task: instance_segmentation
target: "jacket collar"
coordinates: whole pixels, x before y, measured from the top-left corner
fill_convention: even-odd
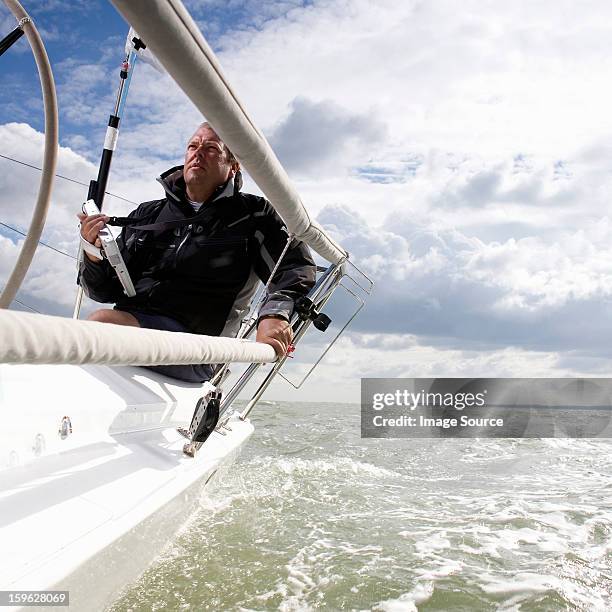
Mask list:
[[[185,181],[183,175],[183,165],[179,165],[171,168],[160,175],[157,179],[164,189],[168,197],[179,203],[187,201]],[[210,198],[207,201],[207,203],[213,202],[226,197],[231,197],[239,191],[240,187],[236,185],[233,176],[224,184],[217,187]]]

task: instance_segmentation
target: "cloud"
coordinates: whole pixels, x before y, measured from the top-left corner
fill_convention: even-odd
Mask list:
[[[596,219],[579,229],[567,230],[549,238],[534,236],[502,242],[487,242],[467,236],[457,229],[441,230],[398,215],[384,227],[372,227],[347,207],[329,205],[317,218],[352,254],[355,262],[376,282],[374,294],[355,327],[364,334],[412,334],[424,343],[439,347],[493,350],[505,347],[519,347],[525,350],[554,351],[578,350],[611,353],[612,332],[607,322],[612,316],[612,251],[608,238],[612,223],[609,217]]]
[[[362,115],[351,112],[328,100],[317,102],[299,96],[291,102],[289,115],[275,128],[269,139],[272,146],[281,162],[290,173],[303,174],[319,173],[327,168],[327,174],[335,174],[335,160],[346,154],[350,146],[369,150],[385,139],[385,127],[382,121],[374,116]]]
[[[546,2],[534,7],[523,1],[500,6],[473,1],[464,3],[458,12],[452,1],[428,2],[316,2],[266,22],[261,29],[237,33],[230,29],[220,43],[220,57],[231,79],[260,125],[274,126],[294,98],[306,95],[315,102],[326,98],[356,114],[375,112],[389,127],[395,143],[409,143],[420,153],[422,147],[508,155],[525,151],[546,154],[585,142],[597,134],[606,116],[605,92],[609,92],[608,74],[610,59],[602,56],[596,45],[605,45],[610,13],[601,2],[591,14],[576,6],[559,13]]]
[[[17,296],[18,303],[23,309],[34,310],[46,314],[70,316],[73,308],[77,289],[75,280],[76,276],[76,267],[75,260],[66,257],[49,249],[39,247],[35,255],[28,273]],[[0,287],[3,288],[21,249],[23,242],[21,238],[15,242],[10,238],[0,235]],[[76,248],[70,244],[70,253],[76,255]]]
[[[44,0],[37,3],[36,11],[41,13],[46,12],[50,12],[54,13],[63,11],[78,12],[83,12],[85,13],[93,10],[98,4],[95,0]]]
[[[76,268],[74,259],[40,246],[18,297],[19,301],[48,314],[70,314],[76,291]],[[36,202],[41,175],[40,171],[0,158],[0,221],[23,231],[27,231]],[[87,187],[56,178],[42,240],[71,255],[76,255],[78,242],[78,222],[75,215],[86,195]],[[3,154],[41,168],[44,145],[44,136],[26,124],[11,123],[0,126],[0,140],[3,144]],[[59,151],[57,173],[86,182],[96,174],[96,169],[91,163],[68,148],[61,147]],[[1,252],[0,285],[4,285],[17,257],[24,238],[2,226],[0,238]]]
[[[236,33],[242,31],[254,31],[261,30],[267,22],[272,22],[288,15],[293,11],[301,8],[310,3],[299,0],[269,0],[264,3],[254,0],[188,0],[184,3],[209,42],[215,45],[221,42],[224,34],[229,31]]]
[[[103,63],[84,62],[77,59],[67,59],[57,65],[57,71],[59,75],[57,88],[58,96],[58,102],[61,117],[78,127],[104,126],[112,109],[113,98],[109,85],[109,71]]]

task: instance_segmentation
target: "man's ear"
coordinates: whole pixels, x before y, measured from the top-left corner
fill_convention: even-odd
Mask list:
[[[240,170],[240,169],[239,165],[236,174],[235,172],[234,179],[234,184],[235,190],[239,191],[242,187],[243,185],[243,181],[242,174]]]

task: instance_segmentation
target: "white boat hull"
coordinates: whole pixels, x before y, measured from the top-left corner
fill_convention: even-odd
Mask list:
[[[254,429],[250,423],[233,416],[223,434],[215,431],[193,459],[182,454],[185,440],[175,429],[189,424],[199,393],[199,385],[182,384],[140,368],[92,366],[1,366],[0,371],[0,404],[4,418],[0,433],[0,490],[0,590],[69,590],[72,610],[100,610],[113,599],[117,592],[145,569],[194,510],[203,487],[225,461],[230,460]],[[71,434],[64,420],[64,437],[61,433],[63,417],[70,418]]]

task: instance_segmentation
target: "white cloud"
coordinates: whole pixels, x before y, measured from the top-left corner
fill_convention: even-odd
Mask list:
[[[0,176],[0,210],[4,219],[23,227],[28,225],[36,200],[41,176],[39,171],[16,164],[1,158],[3,170]],[[0,126],[0,138],[3,154],[34,166],[41,167],[44,148],[44,136],[26,124],[11,123]],[[64,226],[69,220],[73,226],[72,220],[86,192],[86,188],[56,179],[47,222],[50,229]],[[57,173],[87,183],[97,172],[95,166],[67,147],[60,147],[58,158]]]
[[[29,271],[17,295],[18,302],[12,306],[22,305],[26,308],[47,314],[71,316],[77,289],[75,282],[76,274],[76,266],[74,260],[46,248],[40,247],[36,253]],[[0,234],[0,288],[3,288],[21,249],[23,242],[21,236],[17,242]],[[67,245],[62,246],[69,246],[68,253],[77,254],[74,245]]]
[[[76,269],[74,260],[44,247],[39,247],[18,299],[36,309],[49,313],[66,315],[70,312],[76,291]],[[0,158],[0,221],[24,231],[28,228],[36,202],[41,175],[40,171]],[[56,178],[42,240],[71,255],[76,255],[78,239],[78,222],[76,215],[86,195],[88,188]],[[0,126],[0,140],[3,144],[2,153],[29,164],[41,167],[44,144],[44,136],[25,124],[10,123]],[[61,147],[59,151],[57,173],[86,182],[95,175],[95,166],[68,148]],[[18,255],[23,238],[2,226],[1,247],[0,285],[4,285]]]
[[[113,99],[111,89],[108,85],[109,72],[103,63],[82,62],[78,59],[70,59],[62,62],[56,68],[59,76],[57,88],[58,96],[58,103],[61,116],[74,125],[87,127],[92,126],[104,126],[112,109]],[[100,87],[106,90],[104,96],[100,96]]]
[[[261,32],[249,32],[224,38],[222,61],[257,119],[268,126],[281,116],[291,100],[307,91],[313,100],[327,98],[353,111],[366,112],[372,107],[394,127],[397,140],[446,149],[467,150],[552,152],[561,144],[579,141],[601,129],[597,120],[606,114],[605,94],[611,91],[607,77],[610,59],[602,56],[596,44],[606,42],[611,16],[601,3],[591,13],[576,4],[558,12],[548,3],[519,2],[508,4],[474,1],[463,3],[460,12],[452,1],[422,2],[340,2],[318,2],[268,23]],[[261,96],[261,83],[265,83],[268,96]]]
[[[81,12],[87,12],[93,9],[97,3],[95,0],[44,0],[37,3],[37,12],[58,12],[62,11]]]
[[[457,229],[440,229],[431,223],[397,215],[383,227],[372,227],[347,207],[329,206],[318,217],[354,255],[354,259],[376,282],[375,293],[355,328],[367,333],[410,333],[435,346],[476,348],[521,347],[526,350],[592,350],[598,353],[612,345],[612,335],[606,322],[612,315],[612,248],[609,243],[610,219],[606,216],[586,222],[579,228],[568,229],[545,238],[536,235],[520,239],[487,242],[467,236]]]
[[[306,174],[311,177],[323,174],[334,175],[337,160],[350,152],[352,148],[368,149],[384,140],[385,128],[384,123],[375,117],[354,114],[330,101],[313,102],[306,98],[300,97],[293,100],[290,105],[290,113],[276,127],[270,137],[270,142],[281,162],[288,172],[298,176]]]

